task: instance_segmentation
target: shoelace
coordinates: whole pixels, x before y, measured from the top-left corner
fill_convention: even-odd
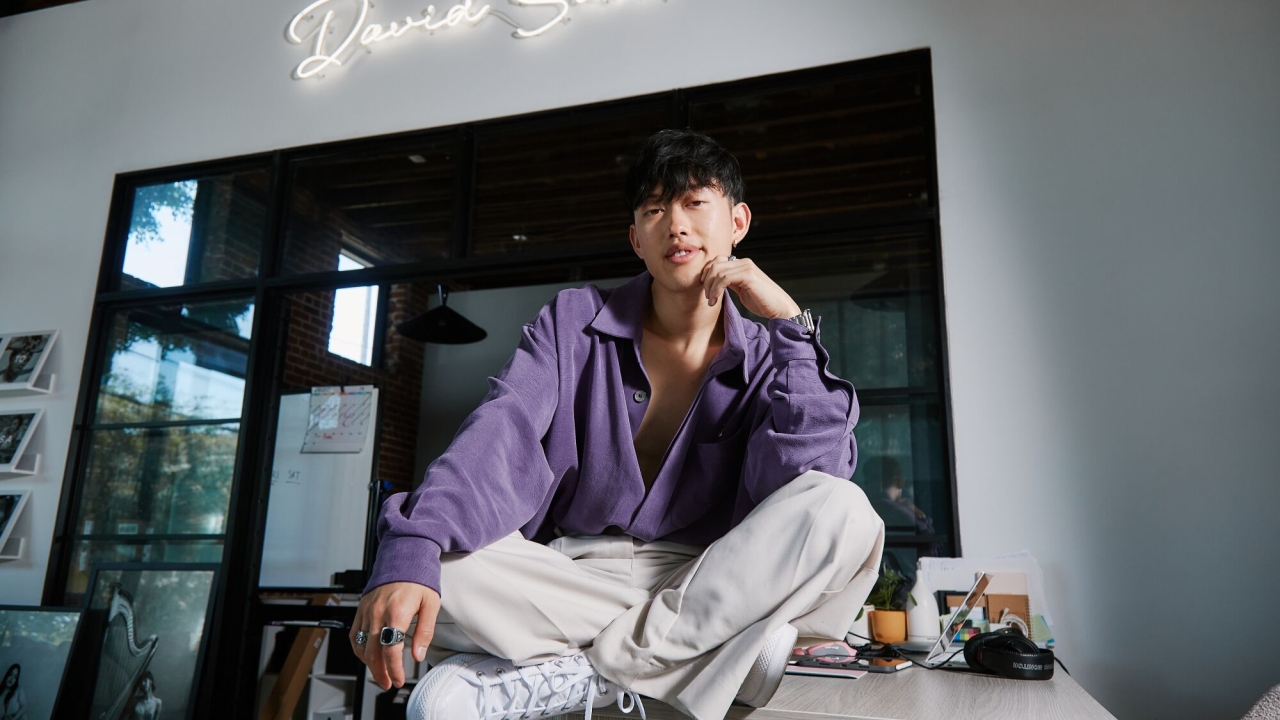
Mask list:
[[[480,711],[481,717],[486,719],[529,718],[536,712],[542,717],[574,711],[574,706],[585,699],[585,720],[590,720],[597,687],[595,680],[600,675],[588,664],[575,663],[572,667],[564,667],[564,659],[534,666],[517,667],[513,673],[500,671],[492,678],[486,679],[483,673],[477,673],[481,684]],[[636,693],[619,689],[617,701],[618,710],[628,714],[638,707],[642,720],[647,720],[643,705]],[[529,691],[525,706],[521,707],[519,688],[521,682]],[[540,689],[545,689],[546,699],[539,704]],[[508,697],[506,708],[499,702],[503,693]],[[624,705],[624,698],[631,701],[630,707]]]

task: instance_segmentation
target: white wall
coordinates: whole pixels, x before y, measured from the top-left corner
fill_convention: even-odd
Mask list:
[[[1230,718],[1280,678],[1280,669],[1253,650],[1280,642],[1273,607],[1280,594],[1280,474],[1276,469],[1280,297],[1267,281],[1280,275],[1280,84],[1280,4],[1267,0],[1104,2],[896,0],[637,0],[574,8],[574,21],[535,40],[515,41],[497,23],[389,44],[320,82],[295,83],[288,74],[303,52],[283,41],[284,26],[303,0],[95,0],[0,20],[0,329],[56,327],[63,331],[59,393],[49,399],[44,451],[51,471],[28,485],[35,551],[28,562],[0,566],[0,602],[38,602],[59,489],[112,179],[118,172],[623,97],[925,47],[933,48],[943,242],[962,541],[969,555],[1030,549],[1046,568],[1064,660],[1084,687],[1121,718]],[[1174,652],[1187,640],[1200,641],[1204,660],[1189,668]],[[414,12],[426,2],[381,0],[374,12]]]
[[[488,377],[500,371],[513,354],[520,340],[523,325],[534,320],[539,310],[561,290],[572,287],[581,287],[583,283],[541,285],[450,293],[447,305],[488,332],[486,339],[477,343],[462,345],[426,344],[423,363],[422,406],[418,434],[419,438],[415,478],[422,478],[429,463],[445,451],[464,420],[482,401],[488,390]],[[598,288],[614,288],[626,279],[592,281]],[[636,258],[636,274],[643,270],[643,263]]]

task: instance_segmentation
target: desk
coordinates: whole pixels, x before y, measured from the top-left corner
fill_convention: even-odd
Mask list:
[[[859,720],[1115,720],[1113,716],[1059,668],[1051,681],[1010,680],[989,676],[916,667],[893,674],[869,674],[856,680],[787,675],[768,707],[757,709],[733,705],[726,717],[730,719],[773,720],[833,720],[844,717]],[[652,720],[687,720],[687,716],[658,701],[645,699],[646,715]],[[593,710],[593,718],[613,720],[637,720],[639,713],[622,714],[615,706]],[[583,718],[582,713],[574,713],[566,718]]]

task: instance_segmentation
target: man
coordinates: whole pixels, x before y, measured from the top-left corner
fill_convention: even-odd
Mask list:
[[[350,635],[353,646],[383,688],[404,683],[401,642],[416,615],[411,650],[420,662],[431,648],[433,668],[414,690],[408,709],[413,720],[546,716],[654,696],[699,720],[720,719],[734,700],[760,707],[775,692],[797,634],[843,639],[875,580],[883,545],[883,524],[852,481],[858,406],[852,385],[829,374],[815,323],[787,293],[750,261],[733,257],[752,221],[737,160],[712,140],[689,131],[664,130],[649,138],[627,180],[625,196],[633,215],[629,241],[648,271],[612,292],[588,287],[563,291],[526,326],[516,354],[490,383],[490,391],[412,495],[395,495],[384,504],[377,561]],[[768,328],[741,317],[725,290],[768,321]]]

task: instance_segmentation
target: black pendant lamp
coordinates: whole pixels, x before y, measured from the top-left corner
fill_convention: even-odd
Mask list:
[[[397,325],[397,332],[408,338],[430,343],[445,344],[467,344],[481,341],[487,337],[487,332],[447,306],[447,293],[442,286],[438,286],[440,306]]]

